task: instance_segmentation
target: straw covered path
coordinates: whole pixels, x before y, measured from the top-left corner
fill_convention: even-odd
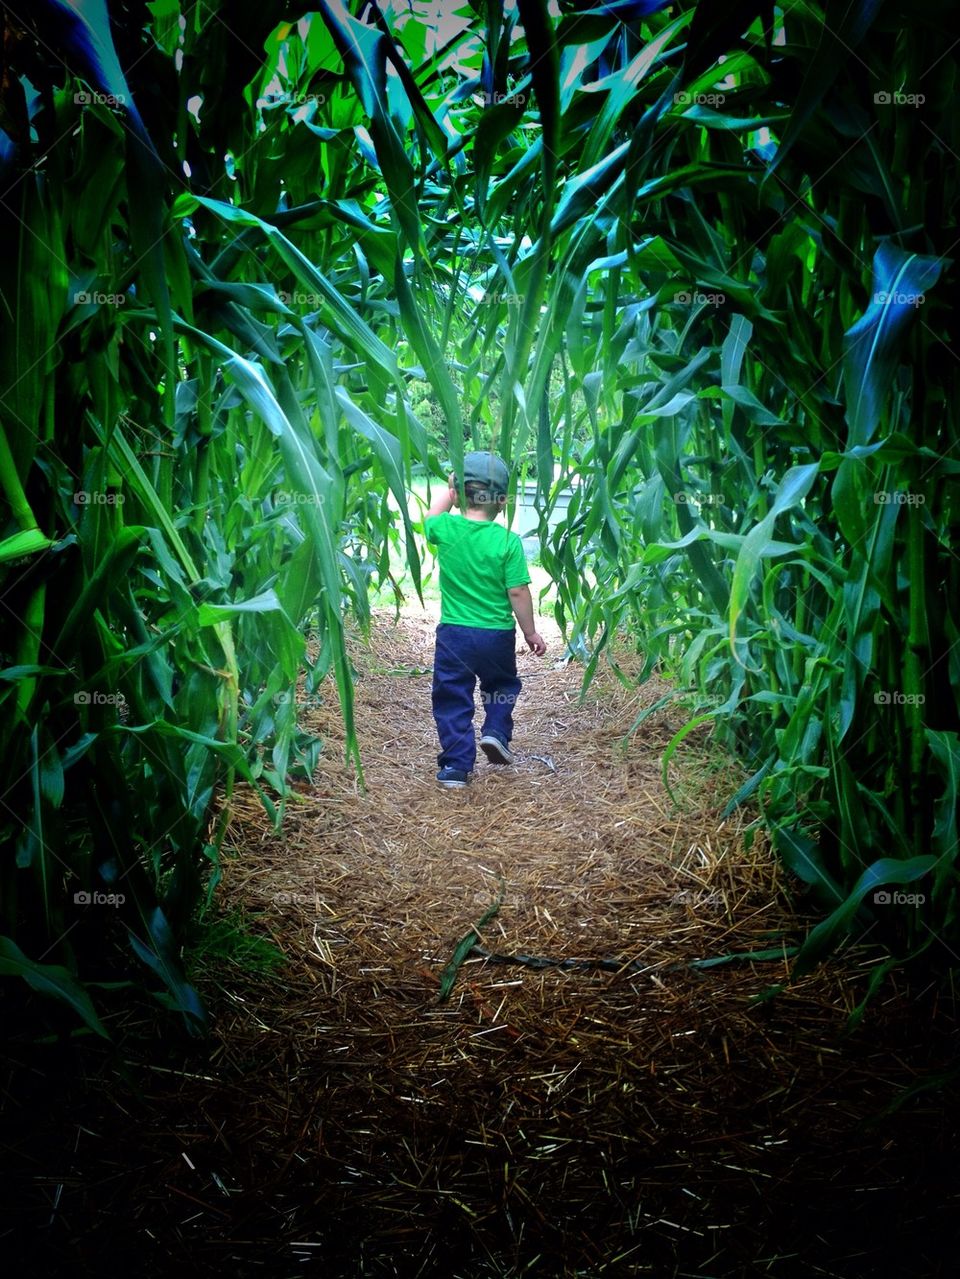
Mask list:
[[[286,968],[256,973],[210,955],[197,977],[214,1017],[214,1049],[138,1073],[138,1097],[103,1099],[78,1136],[60,1209],[72,1223],[71,1273],[96,1272],[105,1257],[136,1261],[138,1273],[259,1274],[338,1276],[810,1275],[871,1276],[884,1263],[909,1275],[947,1274],[952,1221],[931,1219],[928,1185],[955,1196],[956,1104],[924,1092],[887,1116],[881,1113],[913,1083],[948,1064],[957,1047],[953,1020],[932,993],[891,986],[852,1035],[841,1036],[876,956],[869,953],[790,985],[785,960],[691,967],[689,961],[788,944],[803,931],[762,837],[743,839],[751,815],[719,816],[738,774],[695,733],[677,754],[669,795],[661,782],[661,753],[684,719],[673,704],[648,717],[624,750],[624,736],[641,710],[666,692],[655,680],[631,693],[604,668],[582,705],[579,666],[560,666],[557,634],[547,660],[522,655],[516,767],[495,769],[482,760],[467,792],[440,792],[433,778],[436,747],[429,703],[433,618],[376,618],[370,646],[356,642],[357,718],[367,789],[343,762],[342,730],[333,697],[303,708],[302,720],[326,739],[314,782],[302,785],[278,836],[251,794],[237,795],[217,910],[271,939],[287,956]],[[501,896],[499,910],[479,931],[484,949],[526,964],[468,956],[445,1003],[437,1000],[440,978],[461,939]],[[545,960],[607,960],[606,966],[543,964]]]

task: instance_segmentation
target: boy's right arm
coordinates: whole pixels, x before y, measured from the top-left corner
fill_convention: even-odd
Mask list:
[[[546,643],[536,630],[533,606],[530,590],[528,584],[519,587],[509,588],[507,592],[513,610],[529,648],[538,656],[542,656],[546,649]]]
[[[425,518],[429,518],[450,511],[454,504],[456,496],[456,477],[452,472],[448,479],[448,490],[440,490],[434,498],[433,502]]]

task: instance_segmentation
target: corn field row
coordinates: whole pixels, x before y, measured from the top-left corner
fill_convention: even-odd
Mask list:
[[[181,963],[199,906],[215,891],[222,826],[212,806],[242,778],[280,822],[291,778],[309,777],[322,745],[298,728],[293,690],[303,669],[310,694],[332,673],[358,770],[344,618],[367,624],[369,591],[421,566],[406,493],[412,477],[459,467],[465,447],[495,447],[539,488],[543,564],[558,585],[558,618],[589,679],[625,635],[672,680],[692,715],[665,758],[702,722],[745,762],[750,778],[729,803],[755,805],[778,853],[824,910],[794,963],[802,973],[852,934],[884,945],[871,988],[907,957],[956,958],[960,651],[954,313],[959,149],[947,5],[908,9],[902,0],[777,4],[619,0],[587,10],[566,0],[402,5],[157,0],[142,10],[100,0],[16,0],[3,6],[0,412],[3,793],[0,970],[65,1001],[98,1034],[97,984],[135,976],[199,1032],[206,1017]],[[569,488],[567,517],[547,528],[554,503]]]

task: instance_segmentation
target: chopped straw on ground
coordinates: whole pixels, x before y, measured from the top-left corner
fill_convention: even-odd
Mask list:
[[[852,949],[838,965],[791,984],[786,959],[695,968],[690,961],[795,943],[810,920],[790,908],[783,872],[760,835],[745,848],[747,816],[719,817],[738,776],[697,731],[673,760],[670,797],[661,781],[661,753],[685,717],[670,703],[623,740],[641,709],[669,691],[655,680],[631,692],[604,669],[581,705],[579,666],[561,664],[557,633],[547,661],[521,655],[515,768],[493,768],[482,757],[466,792],[441,792],[434,780],[436,746],[429,702],[433,618],[421,614],[396,625],[378,615],[370,647],[355,642],[357,718],[367,789],[344,761],[342,726],[333,695],[302,718],[326,743],[313,783],[300,786],[277,834],[251,791],[235,795],[218,909],[272,940],[289,960],[280,972],[247,973],[208,959],[198,979],[215,1016],[212,1056],[142,1071],[121,1123],[107,1101],[85,1127],[112,1134],[109,1159],[79,1135],[71,1166],[85,1169],[58,1201],[74,1222],[73,1256],[96,1260],[109,1229],[111,1256],[136,1256],[142,1274],[161,1274],[175,1261],[194,1273],[439,1276],[570,1275],[870,1275],[880,1253],[935,1275],[943,1239],[924,1219],[924,1178],[951,1179],[956,1106],[926,1093],[881,1118],[883,1108],[948,1062],[957,1042],[946,1007],[897,996],[898,977],[851,1035],[842,1034],[878,954]],[[444,1003],[436,995],[459,939],[502,897],[477,942],[501,961],[468,954]],[[553,961],[615,959],[623,968],[559,967]]]

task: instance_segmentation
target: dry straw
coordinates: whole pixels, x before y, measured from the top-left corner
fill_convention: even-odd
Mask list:
[[[673,1273],[671,1258],[697,1257],[716,1275],[764,1254],[773,1218],[788,1250],[792,1176],[807,1180],[811,1197],[836,1174],[838,1152],[856,1151],[862,1185],[896,1183],[889,1144],[858,1126],[915,1080],[917,1067],[891,1059],[890,1040],[904,1038],[916,1060],[945,1061],[943,1042],[917,1043],[918,1027],[902,1004],[884,1007],[849,1040],[839,1038],[873,958],[789,984],[786,961],[692,969],[689,961],[785,945],[803,931],[762,837],[744,849],[744,816],[718,817],[736,779],[700,738],[676,757],[677,810],[660,780],[660,754],[683,714],[664,709],[623,749],[623,732],[664,687],[628,691],[605,673],[581,706],[578,669],[521,657],[521,674],[530,676],[517,716],[517,767],[496,769],[482,761],[467,792],[442,792],[434,785],[435,740],[429,709],[431,619],[423,615],[396,628],[378,617],[371,647],[355,644],[359,733],[368,784],[363,794],[342,757],[342,731],[334,700],[305,713],[327,742],[323,760],[279,835],[271,831],[253,797],[236,796],[221,905],[242,911],[290,957],[282,978],[206,977],[218,1018],[213,1081],[184,1079],[181,1100],[197,1118],[197,1141],[209,1167],[236,1170],[239,1147],[265,1194],[242,1238],[283,1237],[290,1257],[323,1259],[331,1274],[514,1274],[536,1255],[543,1274]],[[528,966],[468,956],[446,1004],[436,1002],[440,976],[456,945],[503,891],[499,910],[480,931],[479,944],[503,957],[621,960],[622,970]],[[237,1206],[208,1192],[203,1227],[229,1238],[215,1213]],[[773,983],[786,983],[776,1001],[762,999]]]

